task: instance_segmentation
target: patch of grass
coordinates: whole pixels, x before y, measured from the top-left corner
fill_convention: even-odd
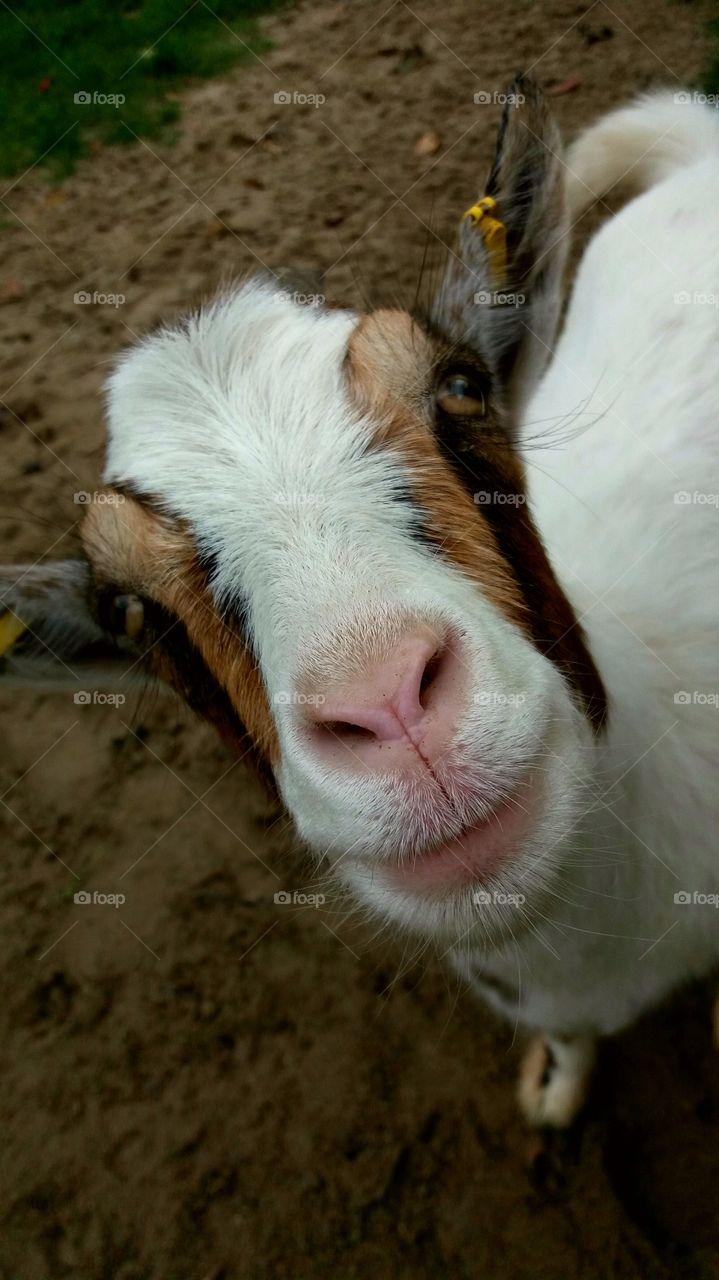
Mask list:
[[[60,901],[64,903],[70,903],[74,904],[74,898],[76,893],[81,892],[84,886],[84,881],[78,880],[59,891],[59,895]]]
[[[261,54],[269,45],[258,33],[257,16],[279,7],[283,0],[177,0],[41,0],[0,0],[0,173],[18,174],[44,156],[55,177],[65,176],[94,143],[130,143],[135,135],[154,137],[178,118],[180,108],[172,95],[191,79],[218,75],[252,52]]]

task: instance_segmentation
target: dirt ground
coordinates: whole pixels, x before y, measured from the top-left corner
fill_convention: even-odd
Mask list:
[[[719,1276],[719,1072],[710,1047],[708,983],[686,993],[605,1048],[587,1118],[557,1164],[534,1161],[512,1097],[521,1039],[456,989],[437,962],[404,972],[401,950],[377,946],[331,910],[276,905],[274,893],[304,884],[280,815],[271,811],[242,766],[170,697],[115,706],[76,705],[71,694],[2,694],[1,1023],[1,1280],[234,1280],[249,1278],[581,1280]],[[60,189],[34,170],[6,193],[0,278],[3,557],[20,562],[73,554],[81,509],[73,495],[98,483],[103,441],[101,387],[111,360],[133,337],[210,294],[219,282],[255,266],[325,268],[330,297],[413,297],[429,223],[444,238],[481,184],[500,108],[473,102],[474,93],[499,90],[518,67],[531,67],[545,85],[581,81],[554,101],[567,134],[637,89],[694,78],[706,63],[706,4],[643,0],[614,6],[504,0],[502,6],[335,0],[303,5],[266,23],[274,51],[186,94],[182,126],[174,143],[99,151]],[[76,890],[125,893],[124,905],[74,905]],[[277,91],[325,95],[324,104],[274,102]],[[414,144],[430,129],[439,133],[440,150],[418,156]],[[126,297],[123,304],[74,302],[77,291]]]

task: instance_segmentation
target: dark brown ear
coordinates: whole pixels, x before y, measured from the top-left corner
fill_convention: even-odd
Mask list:
[[[456,252],[451,259],[431,313],[431,320],[452,339],[476,349],[496,380],[498,390],[512,410],[530,393],[551,352],[561,305],[562,275],[566,257],[568,223],[559,132],[538,85],[529,76],[519,75],[508,88],[493,161],[484,191],[461,219]]]
[[[0,685],[20,687],[71,688],[79,695],[92,689],[123,688],[142,679],[142,672],[136,664],[134,643],[142,624],[142,604],[133,598],[121,596],[103,603],[109,618],[101,621],[89,567],[85,560],[70,560],[41,565],[0,567]],[[126,674],[134,666],[136,671]]]

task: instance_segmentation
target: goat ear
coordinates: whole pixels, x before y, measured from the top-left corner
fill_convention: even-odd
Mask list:
[[[77,697],[84,692],[83,686],[114,688],[135,661],[131,633],[137,630],[139,600],[133,605],[134,597],[116,597],[117,632],[103,627],[97,613],[97,601],[88,564],[80,559],[43,565],[0,567],[0,686],[60,688],[74,688]]]
[[[522,398],[531,391],[548,358],[560,311],[562,275],[566,257],[567,218],[559,131],[548,110],[540,88],[529,76],[519,75],[509,87],[485,194],[461,219],[456,251],[451,260],[429,318],[452,339],[476,350],[496,380],[511,411],[516,411]]]

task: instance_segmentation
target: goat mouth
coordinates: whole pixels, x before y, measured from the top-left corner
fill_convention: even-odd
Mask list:
[[[386,881],[397,891],[413,894],[442,894],[464,888],[474,883],[481,883],[521,849],[533,822],[537,804],[537,783],[531,770],[513,789],[509,795],[498,803],[486,817],[465,827],[459,834],[443,844],[415,853],[401,863],[385,870]]]

